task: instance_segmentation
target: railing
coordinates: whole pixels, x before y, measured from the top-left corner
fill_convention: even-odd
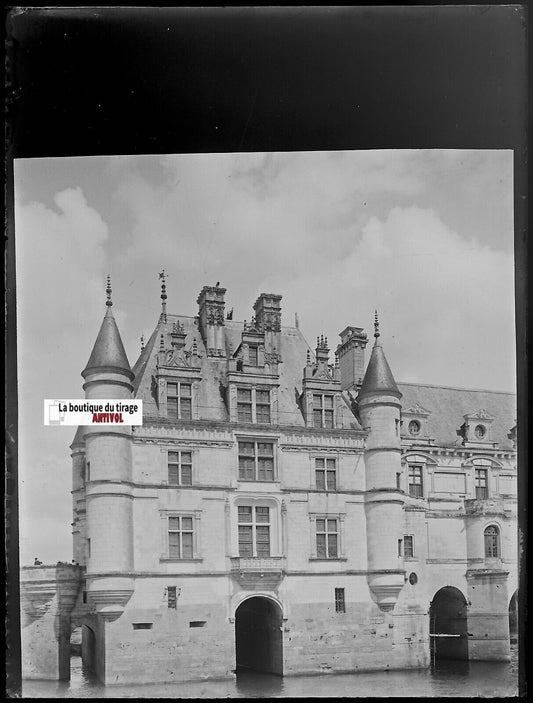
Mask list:
[[[485,514],[504,513],[504,500],[499,496],[495,496],[482,499],[478,498],[470,499],[465,499],[464,503],[465,507],[465,512],[468,514]]]
[[[231,557],[231,567],[232,571],[247,572],[279,572],[283,570],[285,563],[285,557]]]

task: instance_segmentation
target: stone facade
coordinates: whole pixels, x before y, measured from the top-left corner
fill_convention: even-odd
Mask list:
[[[358,326],[344,329],[335,362],[330,359],[327,339],[320,338],[312,351],[298,328],[282,326],[281,295],[260,294],[250,323],[225,319],[224,288],[203,287],[196,318],[164,314],[131,370],[109,308],[84,375],[87,398],[143,398],[143,426],[127,429],[80,427],[72,444],[74,557],[81,564],[77,622],[84,624],[83,656],[104,683],[153,682],[232,677],[239,665],[284,674],[360,671],[427,667],[436,642],[454,655],[478,659],[509,658],[509,602],[517,589],[515,399],[509,394],[396,383],[386,361],[376,325],[374,346],[363,377],[366,334]]]

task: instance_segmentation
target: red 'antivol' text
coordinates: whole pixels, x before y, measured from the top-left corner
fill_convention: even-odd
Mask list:
[[[112,423],[123,423],[122,413],[110,413],[101,412],[97,413],[93,413],[92,423],[101,423],[105,422]]]

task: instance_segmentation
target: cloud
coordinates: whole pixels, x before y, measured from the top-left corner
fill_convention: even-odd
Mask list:
[[[36,555],[44,559],[57,548],[52,533],[44,529],[45,524],[71,523],[69,497],[71,480],[68,447],[74,433],[74,428],[51,428],[42,426],[43,399],[56,397],[77,398],[82,394],[79,349],[88,358],[97,333],[97,326],[102,317],[106,263],[105,247],[109,235],[107,225],[89,204],[80,188],[70,188],[57,193],[54,198],[56,211],[36,202],[16,206],[17,326],[19,418],[19,455],[21,558],[24,563]],[[26,553],[31,544],[31,553],[39,547],[39,554]],[[68,551],[56,558],[68,557]]]
[[[234,309],[234,319],[250,319],[253,303],[260,291],[281,293],[283,325],[292,325],[297,311],[301,330],[311,344],[319,333],[327,335],[333,351],[345,325],[365,326],[372,343],[373,310],[379,308],[384,349],[397,380],[510,390],[515,387],[512,233],[512,154],[505,151],[385,151],[254,154],[203,154],[64,160],[35,167],[35,160],[19,161],[15,212],[16,235],[21,499],[21,551],[23,559],[66,559],[70,550],[71,490],[69,450],[74,429],[42,427],[42,398],[83,396],[80,372],[87,361],[105,310],[105,273],[113,273],[113,310],[131,363],[137,358],[140,334],[150,336],[160,311],[158,270],[166,267],[169,313],[196,314],[196,297],[202,286],[220,280],[227,289],[227,306]],[[69,182],[83,187],[63,188]]]
[[[474,387],[487,387],[487,374],[491,377],[491,388],[505,390],[513,390],[515,373],[514,346],[514,285],[512,256],[483,245],[474,239],[463,237],[446,226],[434,212],[413,206],[406,208],[393,208],[385,219],[370,218],[352,254],[344,262],[340,279],[343,291],[351,291],[355,299],[372,301],[381,313],[388,355],[398,377],[404,380]],[[434,379],[435,369],[439,369],[439,379]]]

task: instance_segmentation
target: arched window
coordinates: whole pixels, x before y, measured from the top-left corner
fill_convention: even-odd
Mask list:
[[[499,557],[499,530],[496,526],[492,525],[486,528],[484,532],[485,557],[491,558],[494,557]]]

